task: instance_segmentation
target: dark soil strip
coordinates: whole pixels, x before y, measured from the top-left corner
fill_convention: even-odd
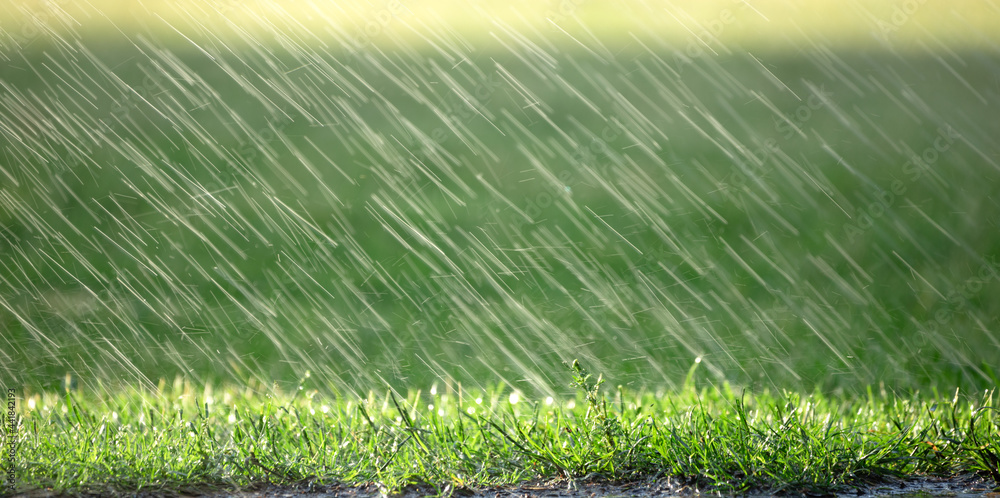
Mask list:
[[[429,486],[410,486],[392,497],[409,498],[431,496],[448,496],[470,498],[514,498],[667,497],[718,496],[712,490],[683,485],[672,478],[625,483],[589,482],[563,480],[520,485],[478,489],[462,488],[436,488]],[[386,496],[377,485],[356,486],[304,484],[293,486],[261,484],[242,489],[194,488],[171,492],[148,491],[136,494],[115,492],[109,489],[96,489],[70,494],[59,494],[44,490],[38,490],[18,495],[31,498],[62,496],[92,496],[127,495],[139,497],[167,496],[178,498],[196,497],[225,498],[375,498]],[[997,483],[972,475],[961,475],[947,478],[927,477],[895,480],[868,487],[831,495],[791,488],[779,491],[779,496],[805,496],[814,497],[827,496],[840,498],[855,497],[869,498],[882,497],[904,498],[945,497],[967,498],[976,497],[1000,498],[1000,490]],[[760,491],[746,495],[755,497],[774,496],[772,492]]]

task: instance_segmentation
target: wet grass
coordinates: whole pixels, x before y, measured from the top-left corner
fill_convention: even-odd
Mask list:
[[[43,488],[76,492],[162,492],[189,489],[234,489],[264,482],[274,484],[377,484],[387,493],[415,483],[448,494],[462,489],[545,480],[627,480],[672,475],[693,488],[730,492],[756,491],[821,493],[862,489],[887,477],[977,473],[1000,481],[1000,428],[996,392],[931,394],[901,397],[872,388],[866,398],[767,392],[755,395],[732,391],[728,385],[696,387],[696,363],[682,389],[668,393],[635,393],[605,386],[576,363],[571,372],[577,395],[564,399],[532,399],[503,385],[489,390],[464,390],[459,384],[400,395],[389,391],[362,399],[323,397],[306,377],[297,390],[285,394],[248,387],[197,387],[177,379],[171,386],[162,380],[155,392],[78,392],[30,394],[19,424],[18,490]]]

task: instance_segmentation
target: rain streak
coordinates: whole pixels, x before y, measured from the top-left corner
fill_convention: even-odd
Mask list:
[[[1000,236],[1000,120],[1000,44],[971,16],[954,15],[968,36],[953,42],[919,19],[922,2],[904,13],[848,1],[832,22],[858,22],[871,49],[847,50],[849,42],[791,25],[785,12],[799,2],[712,2],[690,10],[665,2],[470,2],[451,12],[430,2],[173,2],[151,10],[138,3],[119,12],[64,0],[11,7],[0,40],[0,378],[51,389],[68,379],[86,386],[155,385],[159,378],[290,386],[307,372],[330,392],[361,393],[380,387],[504,383],[528,394],[566,392],[566,366],[578,358],[617,386],[675,389],[697,357],[708,381],[756,388],[834,390],[880,383],[896,391],[948,385],[977,389],[996,384],[1000,358]],[[763,29],[785,30],[761,43],[754,33]],[[931,29],[915,42],[905,33]]]

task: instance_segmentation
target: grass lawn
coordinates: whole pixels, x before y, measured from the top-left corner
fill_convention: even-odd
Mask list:
[[[1000,13],[986,2],[713,1],[657,5],[610,1],[514,2],[165,2],[0,2],[0,376],[18,418],[5,417],[4,456],[14,454],[15,490],[156,491],[303,482],[377,483],[389,492],[417,482],[441,492],[542,479],[634,479],[671,476],[699,489],[813,492],[856,489],[890,476],[975,474],[998,478],[996,401],[1000,360],[1000,156]],[[574,363],[607,380],[600,390]]]
[[[632,393],[623,388],[600,390],[601,381],[576,364],[571,372],[579,394],[569,399],[532,399],[503,386],[487,391],[435,387],[429,392],[371,394],[365,399],[331,398],[318,394],[307,377],[293,393],[261,395],[253,387],[195,388],[179,379],[171,385],[161,382],[157,393],[119,392],[89,398],[78,392],[32,396],[21,420],[19,458],[23,460],[22,488],[45,487],[88,493],[232,489],[264,482],[281,485],[377,483],[383,492],[392,493],[414,484],[444,494],[485,487],[555,479],[626,481],[670,475],[691,489],[725,492],[822,493],[865,490],[889,477],[978,473],[1000,482],[1000,416],[996,408],[996,393],[915,395],[907,399],[875,391],[862,398],[788,393],[751,395],[733,392],[729,385],[697,388],[695,363],[682,390],[664,394]]]

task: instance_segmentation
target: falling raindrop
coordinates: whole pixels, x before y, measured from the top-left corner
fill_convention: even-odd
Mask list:
[[[538,394],[550,405],[566,387],[565,365],[578,358],[617,386],[679,388],[695,357],[699,376],[755,388],[851,389],[881,381],[899,390],[947,385],[990,387],[1000,360],[997,243],[1000,131],[992,110],[999,102],[996,16],[959,15],[928,3],[903,19],[878,6],[857,5],[812,24],[788,3],[707,2],[700,6],[645,4],[614,9],[591,1],[559,14],[525,1],[501,8],[484,3],[420,13],[356,1],[327,6],[263,1],[253,9],[235,2],[216,12],[184,0],[150,10],[110,9],[105,3],[32,4],[0,20],[0,141],[0,377],[47,389],[109,388],[119,383],[155,389],[160,378],[302,386],[361,394],[380,387],[432,386],[431,397],[457,386],[509,385],[511,405]]]

